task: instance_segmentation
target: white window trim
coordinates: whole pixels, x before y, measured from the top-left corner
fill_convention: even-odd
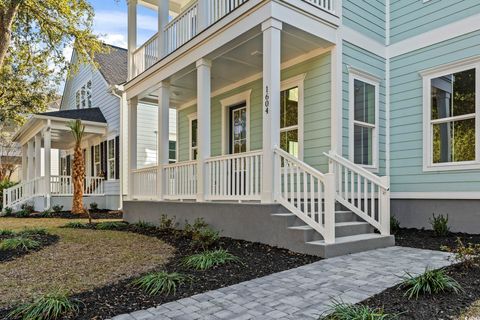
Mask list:
[[[222,155],[226,155],[228,152],[229,142],[230,144],[229,137],[229,111],[230,107],[244,103],[246,104],[246,119],[247,123],[246,126],[247,130],[246,145],[246,152],[250,152],[250,106],[251,94],[252,90],[248,90],[241,93],[231,96],[220,101],[222,114],[222,133],[221,137],[222,149]]]
[[[198,121],[198,117],[196,112],[188,115],[187,116],[189,120],[189,143],[188,147],[189,151],[189,160],[192,161],[193,159],[193,149],[195,148],[192,148],[192,121],[196,120]],[[198,140],[196,149],[198,150]],[[197,133],[197,140],[198,138],[198,131]],[[198,123],[197,124],[197,130],[198,128]]]
[[[293,88],[298,87],[298,126],[296,126],[298,131],[298,159],[303,161],[304,157],[304,82],[307,74],[303,73],[294,77],[289,78],[281,82],[281,92]],[[295,127],[295,126],[286,128],[280,129],[279,135],[282,130],[286,131]]]
[[[380,87],[381,79],[365,71],[348,66],[349,76],[349,140],[349,160],[354,162],[354,126],[356,122],[354,119],[354,80],[358,80],[374,86],[375,88],[375,125],[370,126],[373,130],[372,161],[372,165],[364,165],[358,164],[362,167],[372,172],[377,173],[379,172],[379,121]],[[360,122],[362,126],[366,125],[362,122]]]
[[[480,60],[478,57],[474,59],[467,59],[439,67],[434,69],[429,69],[420,73],[423,78],[423,172],[480,169],[480,78]],[[432,147],[433,141],[431,114],[431,80],[438,77],[463,71],[475,68],[476,83],[475,92],[476,90],[475,125],[475,161],[454,162],[433,164],[433,151]],[[441,122],[448,121],[465,117],[466,116],[459,116],[439,120]],[[471,118],[467,114],[466,118]]]
[[[94,165],[94,171],[93,176],[98,177],[99,177],[100,172],[97,172],[97,164],[100,166],[100,171],[101,169],[101,151],[100,144],[96,144],[95,146],[94,144],[94,153],[92,161],[93,161]],[[98,146],[99,161],[97,162],[95,160],[96,150]]]
[[[116,164],[115,162],[116,148],[115,141],[116,137],[114,137],[107,140],[107,179],[105,180],[111,180],[109,181],[116,180],[116,175],[115,168]],[[110,144],[113,144],[113,158],[110,158],[109,156]],[[113,173],[113,177],[109,176],[111,175],[110,166],[110,162],[113,162],[114,169]]]

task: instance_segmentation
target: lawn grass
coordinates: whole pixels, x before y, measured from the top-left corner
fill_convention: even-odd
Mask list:
[[[71,229],[59,228],[69,222],[78,220],[52,219],[28,219],[0,218],[0,229],[22,230],[26,227],[46,228],[49,232],[60,237],[59,242],[40,251],[0,264],[0,277],[2,284],[0,288],[0,308],[31,300],[36,296],[59,289],[67,291],[69,294],[78,293],[157,269],[164,265],[173,254],[173,248],[158,239],[133,233],[114,231]],[[78,221],[87,222],[79,219]]]

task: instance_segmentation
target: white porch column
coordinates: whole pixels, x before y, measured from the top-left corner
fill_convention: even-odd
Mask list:
[[[209,15],[209,9],[212,1],[204,0],[202,1],[198,1],[197,17],[198,23],[198,33],[199,33],[204,30],[208,27]]]
[[[41,134],[37,134],[35,137],[35,153],[34,157],[35,169],[35,178],[40,177],[41,177],[41,142],[42,144]]]
[[[135,65],[133,59],[133,53],[137,47],[137,0],[127,0],[128,6],[128,79],[132,79],[134,76]]]
[[[166,47],[166,41],[165,28],[169,21],[169,0],[158,0],[158,51],[159,49],[158,55],[159,59],[163,58],[167,54]]]
[[[136,97],[129,100],[128,103],[128,159],[129,176],[128,183],[128,199],[133,199],[134,193],[134,185],[133,170],[137,169],[137,112],[138,100]]]
[[[50,187],[51,167],[51,122],[52,121],[48,120],[48,124],[44,131],[43,135],[44,141],[44,172],[45,192],[46,202],[45,209],[50,209],[50,199],[51,191]]]
[[[159,200],[163,200],[165,181],[163,173],[163,167],[169,163],[169,116],[170,94],[170,87],[168,82],[161,82],[158,93],[158,107],[157,152],[157,162],[158,166],[157,179],[157,194]]]
[[[27,145],[22,145],[22,181],[24,181],[28,180],[28,168],[27,149],[28,149]]]
[[[262,184],[262,203],[270,203],[274,201],[275,186],[274,183],[274,174],[275,170],[274,165],[273,148],[280,145],[280,102],[281,80],[281,37],[282,23],[274,19],[269,19],[262,24],[263,38],[263,161]]]
[[[197,61],[196,65],[197,69],[197,98],[198,140],[198,159],[197,182],[197,201],[201,202],[205,201],[206,193],[208,189],[208,179],[205,161],[210,157],[211,147],[211,66],[211,61],[206,59],[202,59]]]
[[[27,180],[30,180],[34,179],[35,172],[34,157],[34,140],[32,139],[28,141],[27,148],[27,155],[28,159],[27,170]]]

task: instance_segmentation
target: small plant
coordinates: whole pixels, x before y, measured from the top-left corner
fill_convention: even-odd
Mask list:
[[[29,251],[37,248],[41,245],[38,241],[22,236],[17,236],[19,237],[9,238],[11,239],[6,239],[0,242],[0,251],[14,250]]]
[[[29,211],[25,210],[21,210],[13,214],[16,218],[25,218],[29,217],[31,213]]]
[[[206,270],[217,265],[221,265],[232,262],[240,262],[239,258],[231,254],[227,250],[219,249],[221,250],[210,251],[206,251],[186,257],[183,261],[183,265],[186,267],[191,268],[198,270]]]
[[[25,203],[21,205],[21,210],[29,214],[33,213],[34,211],[34,205],[30,203]]]
[[[140,220],[140,221],[137,222],[133,224],[134,227],[138,229],[152,229],[156,228],[155,225],[149,222]]]
[[[200,229],[192,234],[192,241],[194,246],[199,247],[200,247],[205,250],[212,246],[212,245],[218,241],[220,237],[218,232],[210,228],[206,227],[207,228]]]
[[[54,205],[52,208],[53,212],[58,213],[62,212],[64,207],[65,206],[59,205]]]
[[[75,221],[71,222],[69,222],[62,226],[62,228],[80,229],[85,229],[89,227],[87,224],[81,222]]]
[[[191,237],[197,231],[208,227],[208,225],[204,220],[203,218],[196,218],[193,224],[194,225],[190,225],[186,219],[184,229],[184,234]]]
[[[92,202],[91,204],[90,202],[89,208],[90,206],[90,210],[96,212],[94,211],[98,211],[98,204],[96,202]]]
[[[454,254],[451,259],[455,262],[461,263],[465,268],[470,268],[476,265],[480,262],[480,244],[474,244],[470,243],[466,245],[462,242],[460,238],[457,238],[456,242],[457,246],[453,249],[442,245],[441,249],[445,251],[450,252]]]
[[[24,304],[12,311],[8,316],[10,318],[26,320],[50,320],[59,319],[68,314],[76,314],[79,309],[77,303],[69,299],[65,293],[59,291],[44,295],[34,300],[33,302]]]
[[[447,236],[450,231],[448,224],[449,219],[449,215],[445,216],[441,214],[437,216],[434,215],[436,214],[432,214],[432,218],[429,221],[431,225],[435,235],[439,237]]]
[[[185,276],[179,273],[168,273],[163,271],[146,275],[132,282],[134,286],[141,289],[150,295],[164,294],[166,295],[175,294],[178,286],[184,283],[189,279]]]
[[[177,225],[175,222],[175,217],[171,218],[164,214],[162,214],[160,218],[159,227],[160,230],[165,231],[175,229],[176,225]]]
[[[395,319],[396,316],[387,314],[386,315],[382,309],[374,309],[364,305],[356,305],[348,304],[340,301],[334,301],[330,309],[325,313],[327,314],[320,317],[321,320],[382,320]]]
[[[25,237],[29,237],[41,235],[47,235],[48,233],[46,229],[45,228],[41,228],[35,227],[37,228],[26,228],[19,232],[20,235]]]
[[[96,224],[96,229],[101,230],[122,230],[126,228],[128,224],[124,222],[113,221],[111,222],[103,222]]]
[[[4,216],[7,217],[11,217],[13,214],[13,209],[10,207],[5,207],[4,210]]]
[[[391,233],[395,234],[396,233],[400,230],[400,223],[398,219],[393,215],[392,215],[390,219],[390,227]]]
[[[43,217],[44,218],[49,218],[53,216],[53,211],[49,209],[48,209],[44,211],[39,214],[39,216]]]
[[[404,280],[401,285],[401,288],[407,289],[405,294],[409,299],[416,298],[421,294],[436,294],[442,292],[448,291],[452,291],[458,294],[462,289],[459,283],[455,280],[446,274],[443,269],[433,270],[429,270],[427,267],[424,273],[418,276],[412,276],[408,271],[403,278]]]
[[[4,229],[0,229],[0,236],[12,236],[16,235],[16,232],[12,231],[14,230]]]

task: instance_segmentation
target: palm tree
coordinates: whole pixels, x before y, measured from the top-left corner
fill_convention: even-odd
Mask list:
[[[81,145],[84,134],[85,127],[79,119],[71,121],[66,125],[69,127],[75,141],[74,154],[73,166],[72,171],[72,177],[74,189],[73,198],[72,210],[70,211],[74,214],[80,214],[84,213],[83,200],[83,192],[85,171],[85,167]]]

